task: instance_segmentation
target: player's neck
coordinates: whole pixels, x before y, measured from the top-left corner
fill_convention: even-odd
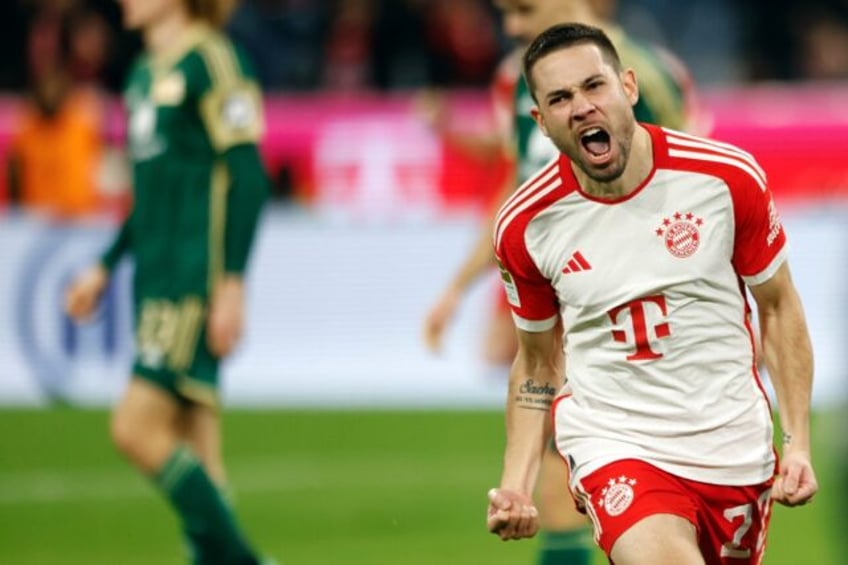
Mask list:
[[[179,9],[175,9],[145,27],[143,33],[145,46],[149,53],[154,55],[158,55],[169,50],[170,47],[179,42],[186,31],[190,28],[192,21],[189,15],[185,10]]]
[[[602,182],[593,179],[574,166],[575,175],[583,191],[595,197],[603,199],[616,200],[626,196],[638,188],[649,176],[654,166],[652,139],[648,131],[637,124],[633,136],[629,157],[623,173],[616,179],[610,182]]]

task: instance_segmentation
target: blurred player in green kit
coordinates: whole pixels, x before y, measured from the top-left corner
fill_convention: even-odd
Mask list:
[[[128,151],[133,167],[133,208],[102,260],[74,280],[65,297],[68,315],[80,321],[91,316],[117,262],[127,253],[135,260],[134,291],[136,354],[129,383],[113,414],[110,433],[118,449],[144,474],[149,476],[180,517],[192,564],[255,564],[261,562],[240,529],[224,493],[226,478],[222,459],[219,407],[219,361],[235,348],[243,329],[245,304],[243,278],[260,212],[268,193],[268,183],[256,145],[262,129],[261,94],[249,62],[216,27],[225,23],[231,8],[221,0],[120,0],[126,28],[141,31],[146,49],[129,72],[124,95],[128,113]]]
[[[633,68],[639,77],[640,97],[633,108],[638,120],[681,130],[700,128],[690,79],[687,71],[677,59],[659,48],[634,41],[609,18],[616,3],[612,0],[493,0],[500,12],[504,31],[518,44],[518,48],[503,61],[495,78],[492,90],[496,117],[501,130],[487,145],[500,148],[512,163],[514,173],[497,194],[495,211],[515,189],[557,155],[557,151],[532,118],[530,110],[535,104],[520,70],[520,59],[525,47],[539,34],[555,23],[576,22],[597,26],[605,30],[620,53],[624,66]],[[539,565],[587,565],[592,559],[593,545],[587,519],[576,511],[567,487],[567,470],[558,453],[551,449],[545,452],[539,475],[537,491],[541,537],[538,559]],[[493,218],[488,216],[476,243],[428,313],[423,325],[424,340],[430,349],[439,351],[444,333],[454,316],[463,297],[477,280],[495,266],[492,248]],[[510,367],[517,351],[517,340],[514,323],[505,297],[499,287],[497,304],[486,324],[484,358],[491,366]],[[440,123],[451,123],[443,116]]]

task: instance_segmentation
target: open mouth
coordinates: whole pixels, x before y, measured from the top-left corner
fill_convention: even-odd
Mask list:
[[[590,156],[594,158],[593,160],[602,160],[609,155],[611,150],[610,137],[609,133],[599,127],[594,127],[587,130],[581,134],[580,141],[583,147]]]

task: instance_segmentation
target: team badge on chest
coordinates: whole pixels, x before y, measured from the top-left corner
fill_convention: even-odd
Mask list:
[[[658,237],[662,238],[668,251],[677,258],[686,258],[694,254],[700,246],[701,238],[700,228],[704,225],[703,219],[695,216],[692,212],[684,213],[676,212],[670,217],[665,217],[660,226],[656,228],[655,232]]]

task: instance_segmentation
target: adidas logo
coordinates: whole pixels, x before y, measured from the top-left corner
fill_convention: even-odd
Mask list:
[[[567,274],[591,270],[592,267],[579,251],[575,251],[565,267],[562,269],[562,273]]]

